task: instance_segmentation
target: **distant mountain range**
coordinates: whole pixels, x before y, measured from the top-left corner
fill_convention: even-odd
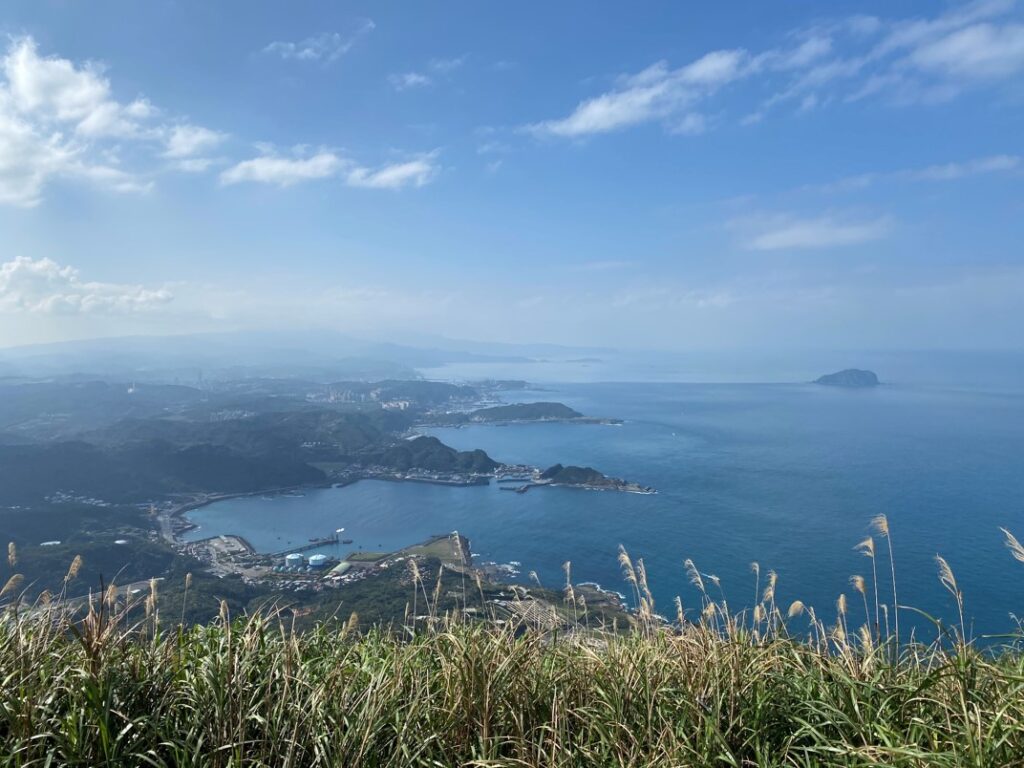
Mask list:
[[[12,379],[80,376],[84,378],[118,378],[195,384],[202,381],[264,377],[306,378],[312,381],[404,379],[415,378],[417,369],[438,367],[449,363],[531,363],[544,356],[567,358],[589,350],[551,345],[515,345],[451,340],[438,337],[421,337],[425,346],[379,341],[369,341],[330,331],[241,331],[225,333],[166,336],[136,336],[70,341],[0,349],[0,378]]]

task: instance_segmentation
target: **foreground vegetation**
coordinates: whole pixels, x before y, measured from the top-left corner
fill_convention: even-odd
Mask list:
[[[696,620],[661,621],[653,612],[643,565],[622,552],[621,562],[639,608],[629,633],[579,625],[571,632],[465,618],[474,586],[462,587],[462,612],[436,610],[442,587],[412,569],[410,603],[404,626],[361,631],[355,615],[344,626],[296,632],[282,611],[232,619],[227,608],[210,624],[186,629],[162,617],[156,586],[136,607],[111,593],[95,598],[85,617],[70,617],[57,597],[48,604],[20,605],[8,589],[0,639],[0,765],[423,766],[1018,766],[1024,762],[1024,655],[1014,646],[987,652],[974,648],[954,627],[929,646],[901,644],[868,624],[852,628],[844,599],[835,606],[835,623],[825,624],[809,606],[775,607],[772,576],[753,611],[732,615],[705,590],[706,574],[690,573],[706,598]],[[955,576],[940,559],[938,576],[959,605]],[[574,611],[587,612],[578,600],[567,565],[565,599]],[[872,581],[853,584],[871,617]],[[1024,548],[1008,536],[1012,554],[1024,562]]]

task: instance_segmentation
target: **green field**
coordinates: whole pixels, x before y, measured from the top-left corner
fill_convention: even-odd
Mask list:
[[[351,553],[342,559],[351,562],[376,562],[392,554],[388,552],[362,551],[358,551]]]

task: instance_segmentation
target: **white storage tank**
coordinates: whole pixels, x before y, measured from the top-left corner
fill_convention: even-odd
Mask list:
[[[310,557],[308,562],[310,567],[314,569],[320,569],[325,567],[328,559],[326,555],[320,554],[315,554]]]
[[[290,553],[285,558],[285,566],[292,568],[302,567],[305,563],[303,555],[296,553]]]

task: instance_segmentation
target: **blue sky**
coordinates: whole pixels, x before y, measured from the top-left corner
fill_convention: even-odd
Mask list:
[[[280,327],[324,327],[397,340],[412,332],[478,339],[673,348],[1020,348],[1024,313],[1024,8],[1008,0],[967,3],[793,3],[470,3],[70,2],[66,0],[8,0],[0,19],[0,345],[107,335]]]

